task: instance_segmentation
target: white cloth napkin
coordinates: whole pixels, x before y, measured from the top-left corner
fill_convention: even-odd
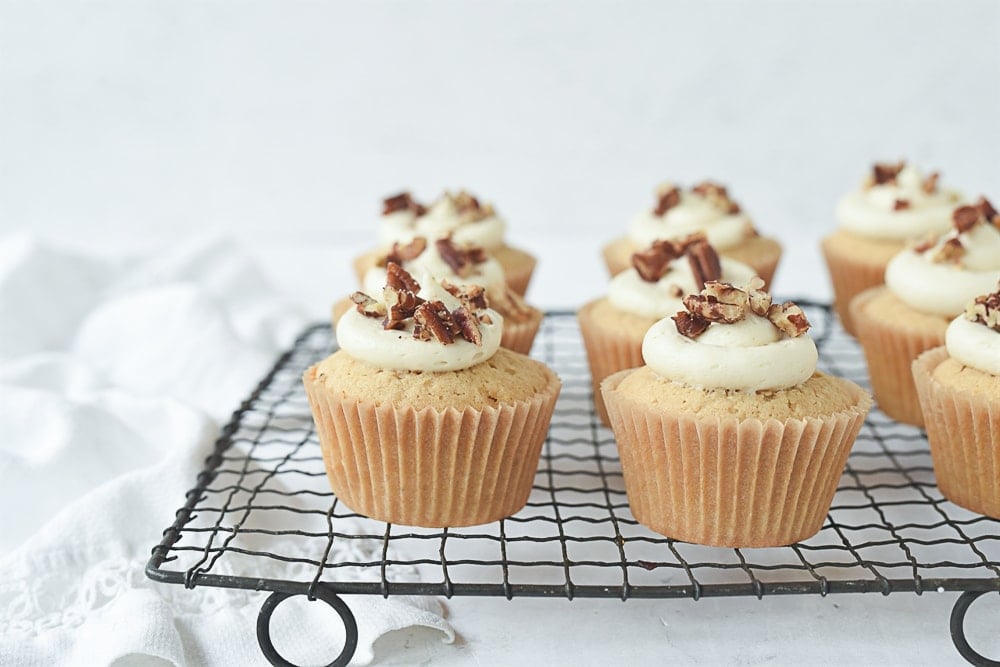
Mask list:
[[[283,302],[249,260],[229,242],[212,238],[187,242],[156,256],[118,261],[99,260],[59,250],[24,235],[0,241],[0,518],[0,663],[20,665],[108,665],[151,664],[264,665],[255,637],[256,615],[264,598],[262,593],[158,584],[146,579],[143,569],[152,548],[182,502],[222,424],[303,325],[303,316]],[[373,660],[373,642],[384,633],[414,625],[438,628],[449,642],[455,637],[439,603],[431,598],[374,598],[356,596],[346,599],[358,621],[360,636],[354,663],[365,664]],[[284,604],[272,619],[273,636],[288,658],[311,663],[328,661],[337,654],[340,627],[315,604]],[[257,572],[236,574],[268,576],[266,561]]]

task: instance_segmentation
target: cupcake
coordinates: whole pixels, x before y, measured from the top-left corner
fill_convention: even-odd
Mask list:
[[[452,234],[430,243],[425,237],[416,237],[406,244],[394,243],[391,250],[377,258],[374,265],[367,269],[362,282],[363,290],[370,294],[379,294],[386,279],[386,265],[392,261],[412,273],[427,273],[444,282],[445,286],[454,296],[478,297],[484,293],[490,307],[498,311],[505,321],[500,346],[524,354],[529,353],[544,315],[542,311],[526,304],[520,296],[508,286],[502,265],[481,247],[456,242]],[[333,317],[334,323],[353,305],[348,298],[334,306]]]
[[[421,283],[396,264],[390,263],[381,301],[359,291],[352,296],[356,307],[342,316],[337,325],[338,352],[307,370],[303,377],[331,486],[342,502],[357,512],[385,522],[436,528],[482,524],[503,518],[521,510],[529,497],[543,442],[561,385],[556,375],[542,363],[499,347],[503,324],[502,315],[477,301],[454,296],[435,281],[423,278]]]
[[[809,324],[803,311],[792,303],[772,304],[770,295],[752,285],[746,291],[725,283],[709,282],[701,293],[683,298],[685,310],[659,321],[646,333],[642,350],[646,366],[616,373],[603,380],[602,391],[619,449],[629,506],[638,522],[668,537],[706,545],[732,547],[765,547],[786,545],[813,536],[822,526],[850,450],[872,402],[868,394],[850,381],[816,372],[817,350],[807,332]]]
[[[937,483],[943,495],[955,504],[1000,520],[1000,284],[997,291],[975,298],[960,316],[951,321],[945,333],[945,346],[924,352],[913,364],[913,373],[924,417]]]
[[[485,248],[503,267],[505,278],[512,290],[522,296],[526,293],[536,262],[534,256],[504,243],[505,223],[496,213],[491,203],[482,203],[468,192],[460,191],[457,195],[446,192],[435,202],[428,206],[417,203],[407,191],[383,200],[383,213],[378,235],[379,248],[356,258],[354,266],[359,282],[363,282],[368,269],[397,242],[407,243],[418,236],[434,239],[452,235],[456,243]]]
[[[655,208],[641,212],[633,221],[626,236],[618,239],[604,247],[603,256],[610,274],[615,275],[629,268],[632,254],[646,248],[655,240],[679,240],[693,233],[702,232],[720,255],[750,266],[769,286],[781,254],[781,245],[776,241],[759,235],[749,218],[729,196],[725,187],[705,180],[687,191],[672,184],[661,185],[657,190]]]
[[[834,290],[834,307],[846,331],[855,336],[855,327],[851,319],[849,304],[852,298],[864,290],[883,284],[885,268],[889,260],[905,248],[908,241],[946,232],[950,225],[952,211],[961,199],[960,193],[939,186],[939,172],[934,172],[925,177],[917,168],[904,162],[893,164],[876,164],[860,188],[847,194],[839,201],[836,211],[838,230],[822,240],[822,248]]]
[[[632,267],[614,276],[610,283],[607,296],[589,302],[578,311],[577,316],[591,372],[595,406],[602,422],[610,424],[599,386],[605,377],[618,371],[643,365],[641,349],[643,338],[649,328],[659,320],[681,309],[683,295],[701,292],[706,281],[722,281],[746,285],[755,275],[753,268],[727,258],[720,258],[702,234],[695,234],[681,241],[655,241],[648,248],[631,256]]]
[[[854,297],[850,304],[850,313],[867,361],[874,395],[879,407],[889,416],[904,423],[920,426],[924,425],[910,364],[924,351],[943,345],[948,322],[963,311],[966,303],[977,295],[988,292],[1000,278],[1000,217],[988,201],[981,197],[977,204],[958,207],[952,214],[953,227],[951,231],[935,239],[929,239],[899,253],[888,263],[885,274],[886,285],[869,289]]]

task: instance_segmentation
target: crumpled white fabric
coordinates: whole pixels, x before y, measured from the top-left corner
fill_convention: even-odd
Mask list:
[[[214,238],[186,242],[155,256],[118,261],[100,260],[64,251],[23,235],[0,240],[0,519],[0,651],[4,665],[264,664],[255,637],[256,615],[264,598],[262,593],[153,583],[142,572],[151,551],[194,481],[221,425],[305,323],[301,315],[283,301],[258,270],[232,243]],[[358,621],[359,641],[354,663],[364,665],[373,659],[373,642],[384,633],[414,625],[438,628],[449,642],[455,637],[439,603],[431,598],[372,598],[355,595],[347,600]],[[339,650],[339,627],[315,605],[284,605],[274,615],[271,628],[277,644],[302,662],[328,662]],[[234,574],[268,577],[267,561],[257,571]]]

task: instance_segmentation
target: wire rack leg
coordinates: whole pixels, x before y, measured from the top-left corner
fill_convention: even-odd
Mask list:
[[[964,625],[966,613],[973,602],[989,591],[966,591],[957,600],[952,611],[950,621],[950,629],[954,645],[963,658],[976,667],[1000,667],[1000,661],[988,659],[977,652],[970,646],[965,635]]]
[[[345,631],[345,642],[340,654],[326,667],[343,667],[349,663],[356,649],[358,638],[357,624],[353,615],[349,608],[338,595],[317,587],[313,592],[313,596],[331,606],[339,615],[344,625]],[[293,594],[275,592],[266,599],[259,613],[257,623],[257,638],[263,654],[269,662],[277,667],[298,667],[279,655],[273,644],[270,634],[270,622],[272,614],[279,604],[288,598],[293,596]]]

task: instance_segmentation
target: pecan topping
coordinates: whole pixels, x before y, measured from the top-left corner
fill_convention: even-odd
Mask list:
[[[655,241],[648,249],[632,254],[632,264],[644,281],[649,282],[656,282],[667,273],[671,262],[683,253],[671,241]]]
[[[981,210],[976,206],[967,205],[957,208],[953,213],[953,224],[956,230],[960,233],[964,233],[970,230],[982,220]]]
[[[415,293],[420,290],[420,285],[409,273],[398,264],[394,262],[388,262],[386,266],[386,286],[406,290]]]
[[[1000,228],[1000,215],[990,202],[985,197],[981,196],[977,202],[976,205],[980,210],[987,222],[999,228]]]
[[[663,184],[657,190],[657,204],[653,211],[654,216],[662,217],[670,209],[676,206],[680,203],[681,195],[680,190],[675,186],[671,184]]]
[[[706,180],[694,186],[691,191],[706,199],[717,208],[729,214],[734,215],[740,212],[740,208],[738,204],[730,198],[726,188],[720,184]]]
[[[423,237],[416,237],[405,245],[399,242],[394,243],[391,251],[386,255],[378,260],[377,266],[384,267],[390,262],[398,264],[402,264],[418,257],[423,253],[427,246],[427,240]]]
[[[923,239],[916,243],[913,247],[914,252],[918,254],[922,254],[934,247],[937,243],[937,235],[933,233],[930,233]]]
[[[998,284],[998,291],[990,294],[976,297],[967,307],[965,311],[965,316],[968,321],[980,323],[994,330],[1000,332],[1000,284]]]
[[[442,317],[441,311],[448,315],[448,320],[451,320],[450,315],[444,305],[439,301],[424,303],[417,307],[413,315],[414,322],[419,326],[419,330],[415,327],[413,336],[426,340],[433,338],[444,344],[450,344],[454,342],[454,336],[451,330],[450,323]]]
[[[711,245],[706,240],[698,240],[688,245],[687,254],[696,287],[699,291],[705,288],[707,283],[711,281],[717,281],[721,278],[722,272],[719,256]]]
[[[940,175],[939,172],[932,172],[922,181],[921,186],[922,189],[925,193],[930,194],[937,192],[939,179]]]
[[[905,166],[905,162],[901,161],[895,164],[881,163],[874,164],[871,177],[874,185],[892,184],[896,184],[896,178]]]
[[[684,290],[678,285],[669,285],[669,295],[674,298],[681,298],[684,294]]]
[[[423,216],[426,212],[426,207],[418,203],[414,200],[409,192],[403,192],[396,195],[383,199],[383,215],[388,215],[395,212],[402,211],[408,211],[412,212],[417,216]]]
[[[710,322],[719,322],[729,324],[739,321],[745,317],[746,309],[746,293],[724,283],[709,283],[700,295],[691,294],[684,297],[683,302],[686,309],[692,314]],[[728,303],[720,301],[718,297],[707,293],[712,285],[725,285],[732,290],[743,293],[743,306],[739,303]]]
[[[764,286],[764,281],[760,278],[755,276],[750,282],[748,286],[748,299],[749,305],[752,311],[759,316],[766,317],[769,309],[772,303],[772,298],[770,294],[763,290]]]
[[[690,339],[695,339],[705,331],[711,323],[709,321],[699,316],[684,311],[680,311],[671,318],[675,323],[678,333]]]
[[[935,250],[931,257],[931,261],[937,263],[953,263],[958,264],[965,253],[965,249],[961,241],[956,236],[948,239]]]
[[[351,301],[355,303],[358,312],[367,317],[379,318],[386,316],[386,309],[384,304],[378,302],[366,294],[360,291],[356,291],[350,296]]]
[[[387,320],[385,328],[398,328],[398,324],[407,318],[412,317],[417,307],[426,301],[410,290],[400,289],[387,285],[383,291],[383,297],[387,311]],[[392,326],[387,325],[392,322]]]
[[[475,222],[483,220],[494,215],[494,210],[492,205],[487,203],[483,204],[476,197],[463,190],[454,195],[447,192],[443,196],[450,201],[459,217],[464,222]]]
[[[905,199],[897,199],[894,201],[893,210],[897,211],[901,210],[910,209],[911,205],[910,201]]]
[[[478,346],[482,346],[482,337],[477,318],[463,305],[451,312],[453,321],[457,324],[462,336],[468,341]]]
[[[459,300],[465,307],[472,311],[484,309],[489,306],[486,294],[485,288],[477,285],[456,285],[445,280],[441,283],[444,289]]]
[[[442,259],[458,277],[467,278],[475,271],[475,264],[483,263],[488,259],[484,248],[472,246],[462,248],[455,245],[450,236],[435,241],[436,247]]]
[[[788,335],[792,337],[797,337],[805,333],[809,330],[810,325],[805,314],[799,306],[790,301],[782,304],[773,304],[768,308],[767,317],[775,326]]]

